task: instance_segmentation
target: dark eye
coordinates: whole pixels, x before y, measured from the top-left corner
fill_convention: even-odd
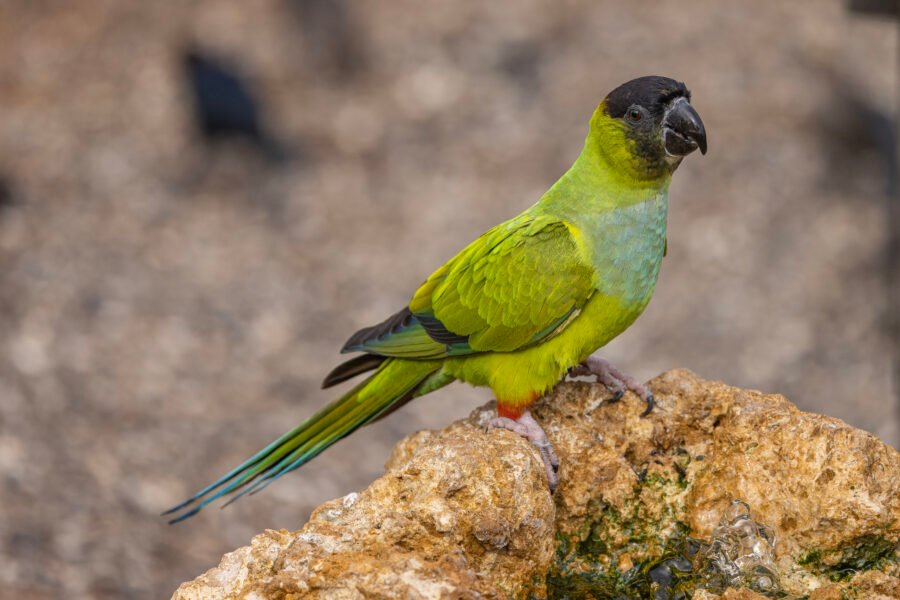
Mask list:
[[[636,108],[628,109],[627,117],[629,121],[636,123],[641,121],[643,117],[643,114],[641,110]]]

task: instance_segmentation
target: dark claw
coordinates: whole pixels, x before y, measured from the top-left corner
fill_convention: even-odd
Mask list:
[[[641,413],[640,417],[645,417],[652,412],[655,405],[655,399],[652,393],[648,393],[646,400],[646,406],[645,410]]]
[[[618,390],[612,395],[613,396],[606,401],[609,403],[615,403],[619,401],[624,395],[625,391],[623,390]]]
[[[588,368],[584,364],[580,364],[570,368],[567,372],[567,376],[572,377],[590,376],[592,374]]]

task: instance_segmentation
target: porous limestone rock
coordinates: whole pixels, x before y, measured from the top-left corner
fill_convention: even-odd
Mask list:
[[[539,598],[674,597],[679,591],[699,599],[751,599],[779,593],[819,600],[849,595],[860,598],[900,598],[900,454],[873,436],[828,417],[801,412],[784,398],[702,380],[686,370],[673,370],[651,381],[658,407],[648,418],[639,417],[643,404],[631,394],[614,404],[603,386],[581,382],[564,383],[533,409],[561,457],[560,484],[553,498],[547,490],[540,456],[528,443],[506,430],[485,431],[485,424],[494,413],[491,404],[442,430],[412,433],[395,448],[383,475],[364,491],[322,504],[300,532],[268,531],[255,537],[251,545],[226,555],[218,567],[177,589],[174,599],[251,598]],[[749,504],[751,516],[728,517],[736,499]]]
[[[514,435],[488,436],[479,428],[467,425],[456,435],[419,432],[397,447],[387,473],[362,492],[327,502],[314,511],[307,526],[295,533],[269,531],[254,538],[251,546],[226,555],[219,567],[179,589],[175,598],[243,598],[254,592],[258,598],[297,598],[314,593],[327,598],[346,598],[395,596],[412,598],[473,597],[495,594],[543,593],[545,582],[534,573],[548,570],[554,551],[553,502],[546,489],[541,459]],[[416,444],[415,453],[404,449]]]

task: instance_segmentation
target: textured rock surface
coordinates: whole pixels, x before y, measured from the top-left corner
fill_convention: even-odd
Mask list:
[[[364,491],[322,504],[313,514],[308,525],[298,533],[269,531],[255,538],[251,546],[227,555],[221,565],[193,583],[182,587],[176,597],[195,598],[239,596],[251,590],[268,598],[316,590],[331,597],[396,595],[406,597],[475,596],[479,594],[543,592],[543,578],[535,576],[549,569],[554,552],[554,506],[544,482],[540,459],[513,434],[487,435],[469,423],[459,424],[442,434],[420,432],[399,445],[389,464],[387,474]]]
[[[464,597],[645,597],[665,585],[660,568],[670,575],[689,539],[708,540],[736,498],[748,502],[755,522],[772,528],[776,541],[771,566],[776,584],[786,594],[824,600],[850,592],[866,598],[900,598],[896,547],[900,538],[900,454],[873,436],[830,418],[801,412],[783,397],[732,388],[676,369],[651,381],[659,406],[649,418],[638,418],[642,405],[632,394],[614,405],[603,401],[609,396],[601,386],[577,382],[564,384],[534,410],[561,457],[560,487],[552,499],[547,491],[537,452],[509,431],[484,432],[483,425],[492,412],[489,406],[439,432],[422,431],[399,443],[386,467],[386,474],[364,491],[323,504],[299,533],[267,531],[246,547],[225,556],[219,567],[178,588],[175,599],[246,597],[285,598],[313,595],[337,598],[384,596],[419,598]],[[711,589],[696,592],[695,598],[761,598],[749,589]],[[673,589],[695,590],[702,552],[689,554],[696,574],[671,584]],[[741,547],[727,550],[740,563]]]

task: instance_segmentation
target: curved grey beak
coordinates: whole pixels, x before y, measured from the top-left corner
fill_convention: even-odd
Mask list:
[[[673,156],[684,156],[699,148],[702,154],[707,154],[707,139],[704,125],[699,115],[686,98],[681,97],[675,100],[666,111],[663,121],[663,133],[666,152]]]

